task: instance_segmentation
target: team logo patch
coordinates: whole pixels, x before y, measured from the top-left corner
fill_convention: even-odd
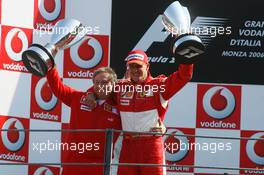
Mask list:
[[[127,105],[125,106],[129,105],[130,101],[129,103],[129,100],[125,99],[121,99],[120,102],[121,105]]]
[[[150,89],[140,92],[137,93],[137,98],[142,98],[154,96],[153,91]]]
[[[112,112],[112,108],[114,108],[109,104],[105,103],[104,106],[104,110],[110,112]]]
[[[146,96],[147,93],[145,92],[140,92],[139,94],[141,95],[138,95],[142,98]]]
[[[107,103],[105,103],[104,106],[104,110],[115,114],[118,114],[117,108],[116,108],[113,106]]]
[[[132,99],[134,94],[134,92],[130,91],[126,91],[128,92],[121,92],[121,98],[126,99]]]
[[[87,96],[85,95],[84,94],[81,98],[80,103],[83,104],[87,104]]]
[[[88,111],[92,111],[92,110],[89,106],[83,105],[81,105],[80,108],[82,110]]]
[[[88,94],[86,95],[84,95],[81,97],[80,104],[81,104],[80,109],[82,110],[89,111],[93,110],[88,106],[87,105],[87,98],[88,100],[87,95],[90,95]]]

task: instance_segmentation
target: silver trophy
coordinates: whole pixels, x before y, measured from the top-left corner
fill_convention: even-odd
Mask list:
[[[39,44],[33,44],[26,50],[22,53],[22,60],[25,66],[28,70],[30,72],[34,74],[35,75],[42,77],[46,75],[49,70],[53,68],[54,64],[54,59],[56,55],[59,50],[68,48],[75,44],[79,41],[86,35],[86,31],[84,26],[77,20],[73,19],[62,19],[56,23],[52,31],[52,37],[50,42],[44,46],[43,46]]]
[[[165,27],[165,29],[171,33],[174,38],[173,47],[173,53],[177,60],[178,59],[180,63],[187,64],[195,63],[199,58],[198,56],[204,53],[205,49],[204,45],[199,37],[191,33],[191,21],[189,12],[187,8],[183,6],[177,1],[176,1],[169,5],[165,11],[162,16],[162,22]]]

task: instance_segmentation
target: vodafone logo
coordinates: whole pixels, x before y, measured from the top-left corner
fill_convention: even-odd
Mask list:
[[[251,161],[259,165],[264,165],[264,151],[263,149],[264,143],[263,139],[262,141],[258,140],[249,140],[246,145],[246,151],[248,156]],[[251,138],[264,138],[264,132],[260,132],[251,136]]]
[[[49,21],[53,21],[57,18],[59,17],[62,7],[61,0],[39,0],[38,3],[38,8],[41,15],[45,20]]]
[[[57,102],[57,99],[50,89],[46,80],[46,78],[41,78],[36,85],[35,92],[35,97],[36,101],[40,108],[44,109],[44,110],[48,111],[52,109],[56,106]]]
[[[25,139],[25,132],[23,131],[17,131],[11,130],[13,131],[2,131],[1,134],[2,140],[5,147],[10,151],[17,151],[23,146]],[[8,129],[12,129],[23,130],[24,129],[23,125],[18,119],[10,118],[4,124],[2,128],[4,130]]]
[[[41,167],[39,168],[35,171],[33,175],[53,175],[52,171],[49,169],[45,167]]]
[[[103,49],[100,43],[96,38],[89,36],[82,40],[84,41],[78,43],[71,47],[70,52],[70,56],[74,64],[81,68],[88,69],[92,68],[98,65],[102,59],[103,55]]]
[[[174,161],[179,161],[183,159],[187,155],[188,151],[188,149],[182,149],[182,145],[186,145],[185,146],[189,144],[187,137],[177,136],[175,135],[183,135],[185,134],[181,131],[177,129],[172,129],[167,133],[172,135],[166,135],[166,136],[164,140],[165,150],[166,150],[165,153],[166,160],[176,162]]]
[[[21,61],[21,58],[22,52],[28,48],[28,40],[26,34],[21,29],[15,28],[11,30],[7,34],[5,42],[5,46],[8,57],[15,61]]]
[[[234,111],[235,107],[235,98],[231,91],[224,87],[218,86],[217,87],[213,87],[208,90],[205,94],[203,98],[203,107],[206,113],[210,116],[216,119],[223,119],[227,117]]]

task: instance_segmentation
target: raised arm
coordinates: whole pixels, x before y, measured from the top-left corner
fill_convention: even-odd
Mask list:
[[[170,99],[173,95],[177,93],[187,82],[191,80],[193,72],[193,64],[180,64],[178,70],[162,80],[162,85],[164,85],[164,87],[165,91],[162,94],[163,99],[166,100]]]
[[[47,73],[47,79],[50,87],[55,96],[68,106],[72,105],[71,104],[73,93],[77,91],[75,90],[70,87],[66,85],[64,85],[58,72],[56,67],[55,67]]]

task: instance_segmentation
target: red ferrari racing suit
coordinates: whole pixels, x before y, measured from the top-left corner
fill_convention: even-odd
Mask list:
[[[47,79],[50,87],[55,96],[68,106],[71,107],[71,117],[69,125],[65,128],[72,129],[104,129],[108,128],[117,129],[121,130],[121,123],[119,113],[116,108],[111,104],[113,104],[111,100],[102,101],[96,108],[92,110],[86,105],[85,100],[87,93],[78,91],[71,88],[63,84],[55,66],[47,75]],[[105,133],[106,132],[62,132],[62,144],[69,144],[68,150],[63,150],[61,158],[63,163],[68,163],[72,162],[77,163],[104,163]],[[63,167],[62,175],[103,175],[103,166],[67,166],[67,165]],[[116,141],[117,136],[116,134],[113,141]]]
[[[162,75],[155,78],[151,78],[150,73],[144,83],[140,84],[133,83],[133,81],[125,80],[119,83],[116,88],[122,89],[121,91],[115,94],[116,101],[120,112],[123,130],[134,132],[149,132],[151,128],[157,126],[158,120],[163,121],[168,105],[168,100],[184,86],[192,77],[193,69],[193,64],[188,65],[179,65],[178,71],[175,72],[168,77]],[[122,148],[119,163],[135,163],[158,164],[165,164],[163,140],[161,136],[155,136],[131,134],[125,134],[122,145]],[[151,167],[145,166],[119,166],[118,173],[120,175],[162,175],[166,174],[166,169],[160,166]]]

